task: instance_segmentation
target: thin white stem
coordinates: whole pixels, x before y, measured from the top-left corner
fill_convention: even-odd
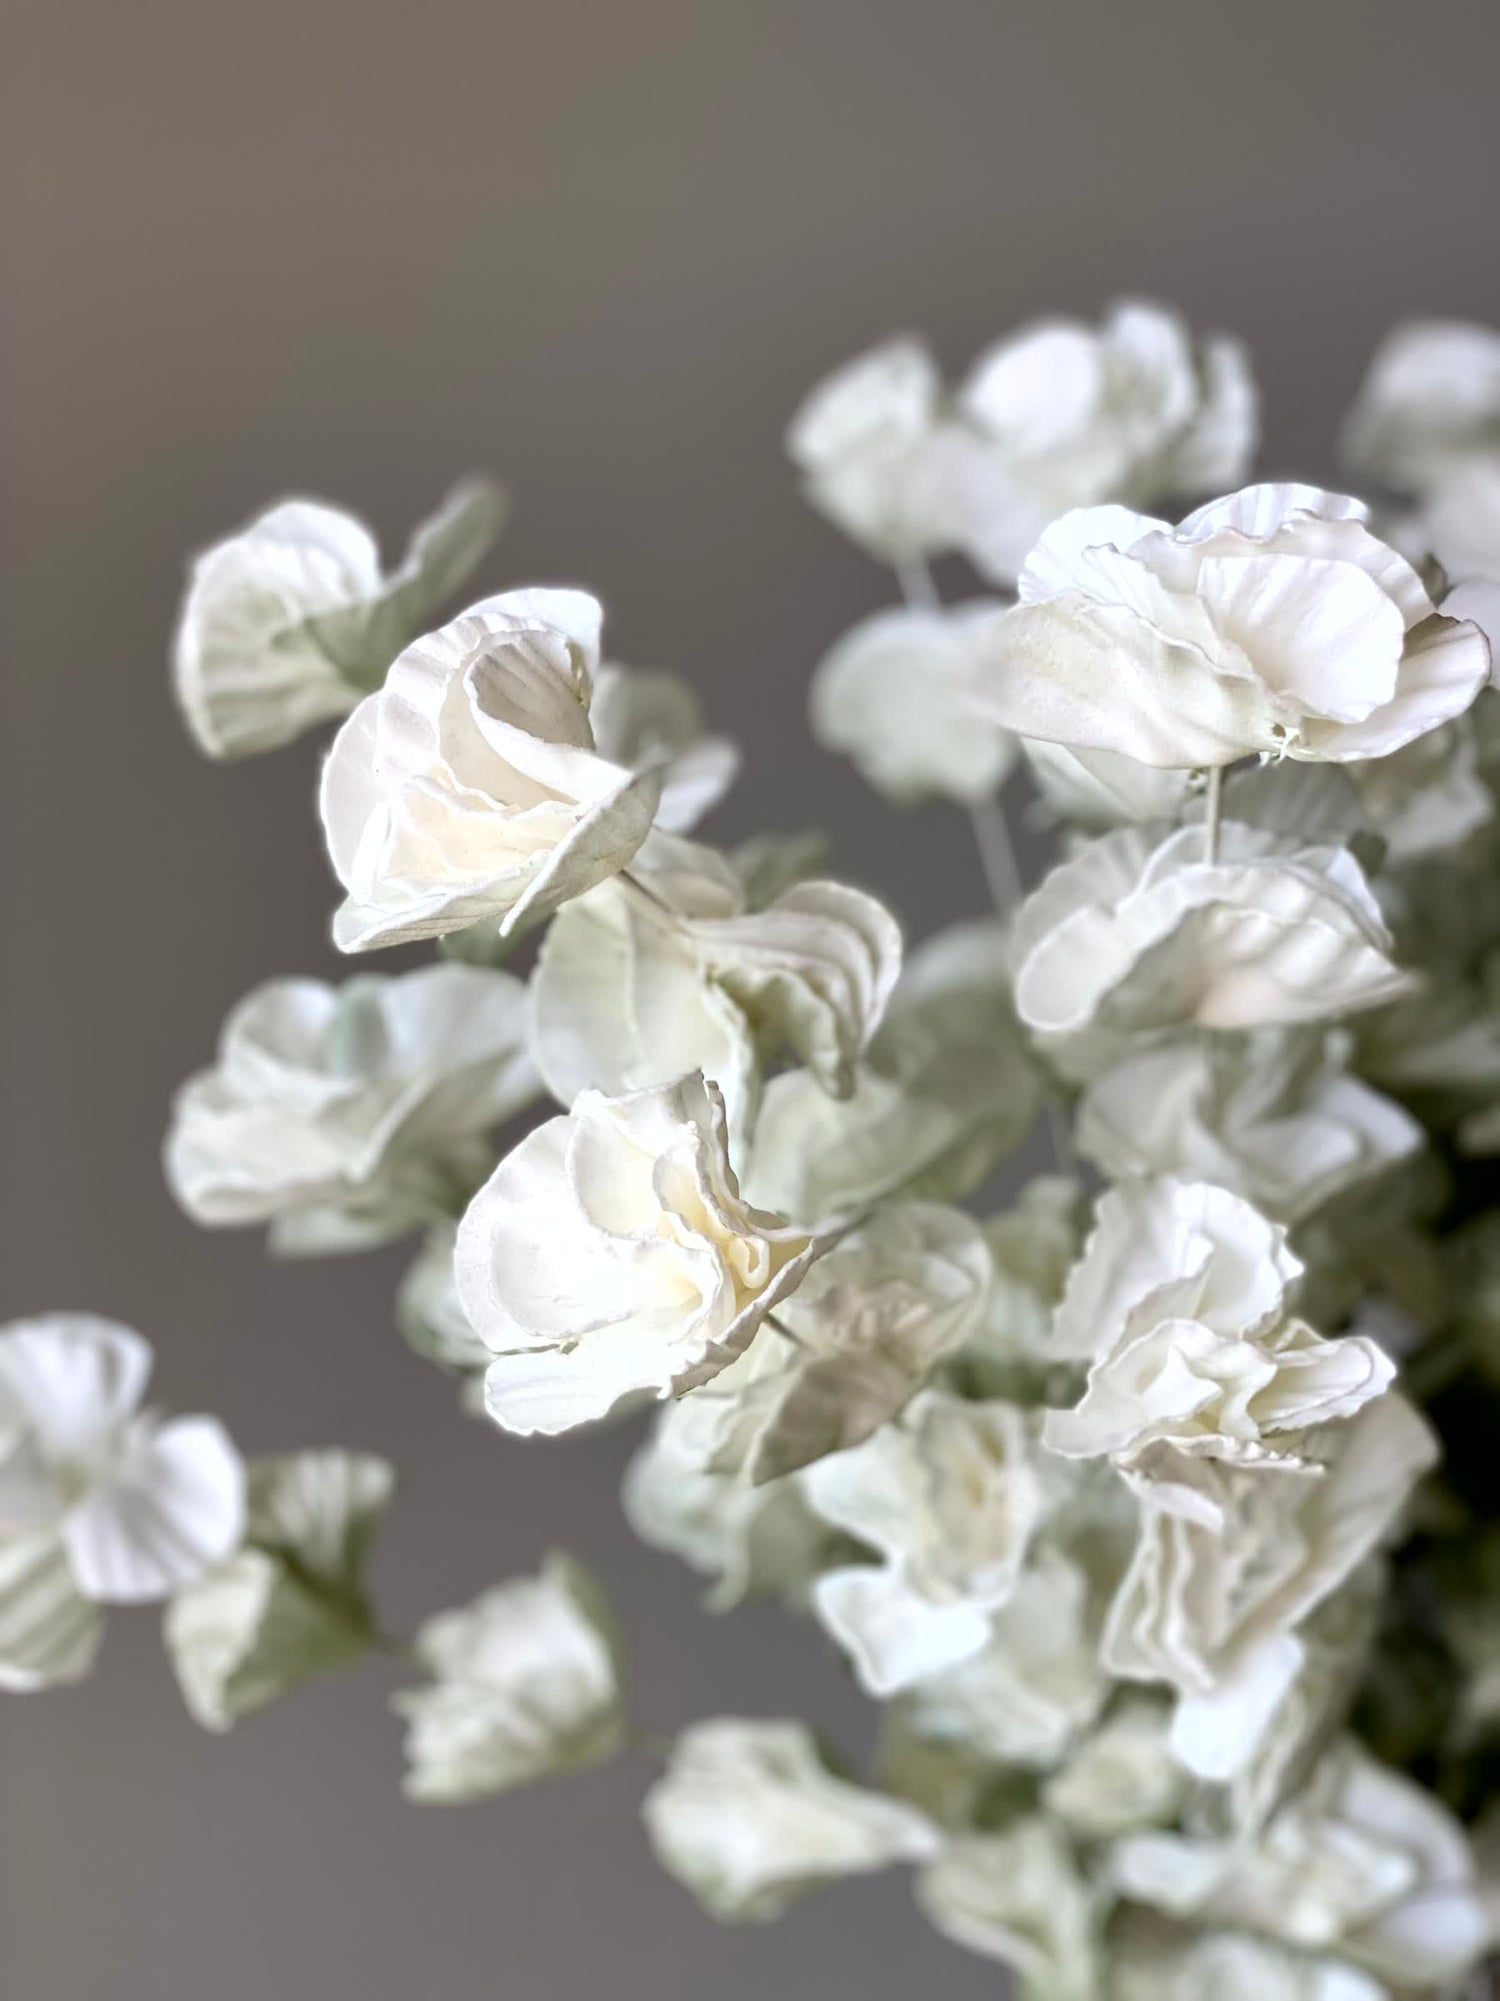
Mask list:
[[[970,818],[991,901],[998,917],[1008,919],[1024,898],[1024,888],[1005,812],[997,796],[970,805]]]
[[[904,601],[910,610],[935,611],[940,608],[940,601],[928,559],[919,554],[896,560],[893,566]]]
[[[1223,766],[1214,766],[1208,772],[1205,799],[1205,845],[1204,860],[1211,866],[1217,863],[1219,858],[1223,779]]]

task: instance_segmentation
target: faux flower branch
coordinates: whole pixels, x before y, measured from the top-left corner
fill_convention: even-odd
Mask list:
[[[835,642],[812,679],[813,728],[898,806],[936,796],[969,811],[996,908],[904,951],[896,918],[865,890],[823,878],[818,842],[772,835],[729,852],[696,836],[738,763],[681,683],[606,660],[601,606],[580,589],[511,589],[434,624],[504,518],[494,487],[461,486],[388,575],[364,526],[329,506],[286,502],[197,560],[177,636],[176,688],[196,739],[217,757],[264,750],[339,716],[319,795],[345,953],[433,939],[438,962],[414,972],[271,981],[232,1012],[215,1062],[178,1094],[165,1159],[177,1199],[205,1225],[266,1224],[276,1251],[311,1256],[421,1233],[396,1316],[413,1348],[456,1378],[462,1408],[508,1432],[553,1434],[657,1407],[622,1496],[639,1535],[703,1573],[713,1611],[765,1593],[821,1626],[883,1716],[873,1767],[854,1778],[795,1719],[711,1718],[680,1732],[642,1809],[660,1861],[721,1920],[766,1919],[821,1882],[904,1863],[937,1930],[1012,1969],[1027,2001],[1379,2001],[1460,1995],[1500,1935],[1500,1191],[1500,739],[1489,642],[1500,635],[1500,334],[1440,324],[1404,328],[1377,354],[1344,435],[1372,501],[1293,482],[1250,484],[1257,399],[1243,350],[1150,305],[1123,304],[1099,328],[1050,321],[999,342],[952,391],[919,341],[882,345],[814,390],[787,439],[812,504],[892,570],[899,600]],[[112,1323],[60,1314],[0,1333],[0,1684],[36,1690],[88,1672],[104,1602],[164,1599],[167,1647],[192,1715],[222,1730],[316,1675],[397,1645],[426,1677],[399,1697],[412,1799],[469,1800],[645,1742],[627,1715],[618,1633],[596,1585],[564,1555],[392,1641],[362,1579],[394,1473],[377,1457],[327,1449],[244,1465],[215,1421],[141,1415],[148,1349]],[[1055,853],[1039,881],[1023,882],[1002,798],[1024,781]],[[1054,1168],[999,1196],[992,1177],[1045,1117]],[[968,559],[983,594],[942,602],[933,563]]]

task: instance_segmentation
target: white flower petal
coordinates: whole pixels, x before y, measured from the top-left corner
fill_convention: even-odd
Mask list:
[[[239,1456],[217,1419],[179,1418],[134,1437],[119,1464],[72,1507],[63,1523],[63,1534],[80,1590],[95,1602],[135,1602],[163,1597],[227,1556],[239,1543],[245,1520],[244,1470]]]

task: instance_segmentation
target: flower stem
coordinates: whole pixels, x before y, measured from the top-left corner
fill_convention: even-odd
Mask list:
[[[971,804],[970,818],[989,894],[996,913],[1002,919],[1008,918],[1024,898],[1024,888],[1005,813],[997,796]]]
[[[1204,861],[1211,866],[1215,865],[1219,858],[1223,778],[1223,766],[1213,766],[1207,774]]]
[[[895,561],[894,571],[908,610],[934,611],[940,609],[940,601],[929,564],[925,556],[915,555]]]

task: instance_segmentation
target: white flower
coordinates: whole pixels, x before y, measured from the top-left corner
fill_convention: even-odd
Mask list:
[[[678,1737],[666,1772],[647,1795],[642,1812],[655,1853],[664,1868],[688,1887],[713,1915],[727,1922],[769,1919],[820,1883],[931,1857],[939,1839],[926,1818],[908,1805],[838,1779],[824,1766],[810,1732],[800,1723],[719,1718],[694,1725]]]
[[[1086,844],[1049,874],[1016,913],[1011,940],[1016,1012],[1064,1075],[1084,1080],[1119,1060],[1140,1036],[1190,1024],[1213,1029],[1291,1026],[1376,1006],[1410,990],[1414,981],[1392,961],[1393,941],[1359,865],[1345,848],[1301,846],[1270,831],[1231,820],[1222,827],[1218,861],[1205,859],[1203,828],[1189,825],[1158,839],[1152,830],[1128,826]]]
[[[908,1719],[923,1741],[957,1747],[970,1761],[1044,1769],[1057,1763],[1073,1740],[1095,1720],[1107,1698],[1110,1684],[1098,1657],[1103,1606],[1098,1579],[1078,1553],[1046,1545],[1030,1554],[1003,1606],[992,1615],[981,1651],[916,1683],[905,1696]]]
[[[1076,749],[1036,739],[1021,738],[1021,749],[1046,807],[1059,818],[1089,832],[1105,831],[1123,822],[1177,821],[1182,818],[1196,778],[1190,770],[1160,770],[1113,751]]]
[[[1010,487],[996,453],[947,407],[938,367],[925,346],[911,337],[898,337],[845,364],[813,389],[794,416],[785,440],[788,453],[803,475],[806,497],[828,518],[878,557],[898,562],[955,548],[972,521],[1015,518],[1013,533],[1025,534],[1029,511],[1023,498]]]
[[[984,1222],[983,1229],[993,1268],[982,1315],[954,1366],[970,1394],[1004,1397],[1027,1405],[1060,1400],[1047,1393],[1060,1367],[1052,1345],[1053,1313],[1083,1241],[1087,1207],[1081,1184],[1067,1176],[1039,1176],[1021,1189],[1012,1208]],[[1064,1361],[1062,1368],[1072,1375],[1077,1369]]]
[[[915,1397],[901,1418],[853,1449],[819,1460],[802,1474],[804,1491],[817,1514],[877,1550],[884,1561],[830,1570],[813,1587],[816,1615],[853,1659],[863,1686],[882,1698],[978,1653],[988,1641],[991,1615],[1013,1591],[1042,1502],[1024,1415],[1008,1403],[970,1403],[934,1389]]]
[[[168,1605],[163,1633],[188,1708],[203,1727],[221,1732],[315,1675],[337,1669],[359,1658],[375,1639],[374,1621],[361,1584],[368,1545],[394,1490],[395,1473],[386,1460],[332,1449],[251,1463],[245,1545],[227,1561],[179,1590]]]
[[[458,1297],[454,1267],[456,1228],[452,1223],[435,1224],[403,1278],[397,1299],[397,1320],[401,1332],[413,1351],[453,1373],[469,1379],[487,1369],[491,1354],[474,1329]]]
[[[346,714],[471,571],[503,524],[507,504],[498,487],[477,480],[454,489],[436,516],[418,528],[400,568],[383,576],[374,536],[356,516],[307,500],[280,503],[195,559],[176,634],[174,658],[175,691],[193,735],[208,755],[230,759],[274,748],[327,718]]]
[[[1134,1835],[1115,1846],[1112,1871],[1126,1895],[1181,1917],[1192,1917],[1265,1934],[1293,1947],[1338,1954],[1399,1988],[1447,1986],[1477,1961],[1487,1945],[1488,1931],[1465,1831],[1430,1792],[1380,1763],[1352,1739],[1344,1739],[1323,1758],[1304,1791],[1249,1840],[1219,1839],[1161,1832]]]
[[[1092,1841],[1174,1821],[1186,1801],[1190,1781],[1169,1747],[1170,1710],[1143,1696],[1127,1696],[1096,1729],[1074,1747],[1063,1766],[1048,1779],[1041,1792],[1044,1804],[1075,1836]]]
[[[1120,507],[1077,509],[1049,526],[1021,569],[1018,605],[984,631],[988,653],[976,676],[975,701],[997,722],[1019,733],[1082,749],[1120,752],[1160,768],[1216,767],[1253,753],[1339,761],[1384,755],[1462,713],[1488,678],[1490,649],[1476,626],[1439,615],[1414,567],[1370,532],[1363,502],[1303,485],[1249,487],[1198,510],[1176,527]]]
[[[1389,1989],[1341,1960],[1298,1954],[1271,1942],[1235,1932],[1202,1932],[1168,1924],[1133,1908],[1110,1933],[1110,2001],[1237,2001],[1393,2001]]]
[[[1175,1756],[1202,1777],[1227,1780],[1249,1763],[1306,1658],[1296,1628],[1347,1579],[1392,1530],[1416,1481],[1437,1456],[1429,1428],[1397,1394],[1388,1391],[1347,1422],[1304,1444],[1302,1467],[1249,1467],[1164,1451],[1136,1486],[1143,1505],[1139,1542],[1105,1629],[1103,1658],[1111,1673],[1130,1679],[1167,1681],[1179,1694],[1172,1739]]]
[[[1453,850],[1495,819],[1495,797],[1481,774],[1478,746],[1466,715],[1384,757],[1348,766],[1370,825],[1384,838],[1389,858],[1400,863]]]
[[[900,804],[940,795],[969,805],[992,797],[1016,762],[1014,737],[975,713],[970,693],[975,636],[1004,609],[998,602],[980,600],[946,609],[897,608],[864,619],[843,636],[820,663],[811,688],[810,709],[814,734],[825,747],[848,754],[871,784]]]
[[[1345,1037],[1265,1029],[1245,1037],[1181,1038],[1129,1055],[1089,1085],[1078,1105],[1075,1145],[1113,1181],[1136,1175],[1169,1174],[1220,1184],[1281,1222],[1295,1223],[1347,1188],[1416,1153],[1424,1141],[1423,1129],[1402,1107],[1347,1072]]]
[[[719,1431],[713,1410],[697,1392],[661,1410],[649,1440],[629,1464],[622,1489],[623,1509],[633,1530],[644,1542],[673,1554],[714,1580],[705,1600],[710,1611],[725,1612],[754,1594],[799,1598],[823,1564],[837,1533],[811,1512],[794,1477],[753,1486],[738,1475],[711,1471],[708,1465]]]
[[[703,734],[700,706],[691,688],[675,675],[661,670],[638,670],[605,661],[595,673],[589,716],[598,755],[634,771],[661,770],[663,786],[655,824],[673,832],[688,832],[722,797],[736,778],[740,761],[738,750],[727,738]]]
[[[978,521],[967,547],[983,571],[1007,583],[1015,577],[1032,543],[1048,522],[1072,508],[1110,501],[1142,503],[1170,495],[1221,490],[1243,477],[1253,455],[1257,429],[1256,393],[1240,343],[1218,336],[1196,345],[1179,317],[1152,304],[1127,301],[1114,306],[1100,329],[1069,320],[1044,321],[1005,338],[979,357],[959,393],[960,407],[982,435],[991,441],[1009,479],[1030,505]]]
[[[649,830],[664,784],[660,765],[635,772],[598,754],[589,718],[602,615],[596,600],[576,590],[528,590],[487,599],[399,654],[379,691],[364,699],[340,731],[324,766],[320,805],[330,857],[348,896],[334,919],[334,943],[354,952],[444,934],[490,920],[506,935],[524,920],[531,923],[627,865]]]
[[[308,979],[275,980],[257,989],[232,1011],[222,1031],[216,1066],[187,1081],[177,1096],[164,1159],[168,1180],[180,1204],[198,1221],[212,1226],[270,1222],[277,1249],[294,1252],[360,1247],[452,1211],[487,1172],[493,1156],[483,1136],[534,1098],[539,1083],[526,1046],[526,989],[508,973],[443,963],[394,977],[364,975],[336,987]]]
[[[1500,380],[1497,376],[1496,433],[1494,450],[1457,462],[1426,497],[1412,526],[1413,537],[1436,557],[1453,585],[1441,606],[1448,615],[1472,619],[1487,634],[1492,650],[1492,685],[1496,674],[1493,656],[1500,652]],[[1497,352],[1500,356],[1500,337],[1495,337]]]
[[[199,1416],[167,1420],[139,1408],[153,1359],[144,1339],[116,1323],[87,1314],[55,1314],[12,1323],[0,1332],[0,1542],[46,1532],[64,1549],[77,1593],[96,1604],[161,1599],[229,1554],[238,1544],[245,1521],[244,1472],[238,1455],[217,1419]]]
[[[598,1588],[578,1563],[553,1554],[537,1577],[514,1580],[486,1592],[471,1604],[425,1621],[416,1638],[416,1653],[433,1680],[430,1686],[396,1695],[392,1704],[407,1721],[405,1793],[415,1800],[446,1803],[484,1796],[544,1776],[596,1763],[618,1750],[623,1732],[619,1674],[611,1622]]]
[[[1345,427],[1344,448],[1351,466],[1395,489],[1420,493],[1429,490],[1472,453],[1500,448],[1500,332],[1465,322],[1414,321],[1397,328],[1378,349]]]
[[[831,1099],[809,1071],[791,1071],[770,1079],[758,1118],[745,1183],[750,1199],[803,1218],[858,1213],[892,1194],[954,1201],[971,1190],[1026,1135],[1037,1109],[1038,1086],[1021,1046],[1011,1007],[1004,932],[986,922],[952,927],[930,939],[909,957],[848,1099]]]
[[[940,1932],[967,1948],[1012,1968],[1021,1979],[1023,1995],[1047,2001],[1097,2001],[1104,1964],[1099,1937],[1105,1901],[1084,1879],[1067,1836],[1040,1814],[1016,1822],[999,1833],[956,1835],[918,1877],[917,1894],[922,1911]]]
[[[863,1227],[844,1237],[813,1269],[780,1311],[777,1325],[762,1326],[747,1352],[692,1397],[711,1443],[708,1465],[715,1472],[741,1473],[757,1486],[862,1442],[904,1407],[940,1361],[963,1341],[984,1308],[991,1262],[978,1226],[960,1211],[924,1202],[883,1207]]]
[[[50,1530],[0,1533],[0,1690],[25,1693],[80,1681],[91,1671],[102,1635],[103,1621],[99,1607],[80,1594],[64,1543]]]
[[[633,880],[606,882],[559,913],[544,942],[533,987],[533,1044],[544,1078],[565,1105],[586,1087],[616,1094],[671,1082],[693,1066],[717,1083],[724,1097],[736,1153],[747,1136],[760,1097],[761,1063],[787,1048],[835,1095],[848,1096],[856,1062],[876,1028],[901,966],[901,935],[895,920],[873,897],[838,883],[805,880],[785,887],[765,909],[751,909],[739,876],[718,854],[697,845],[657,834],[643,851]]]
[[[674,1395],[710,1379],[745,1349],[765,1314],[793,1289],[823,1245],[812,1235],[743,1202],[727,1159],[723,1102],[697,1072],[675,1083],[613,1099],[585,1090],[568,1113],[536,1128],[507,1156],[472,1201],[458,1229],[455,1269],[460,1302],[493,1355],[485,1384],[489,1414],[509,1431],[554,1433],[604,1416],[630,1394]]]

